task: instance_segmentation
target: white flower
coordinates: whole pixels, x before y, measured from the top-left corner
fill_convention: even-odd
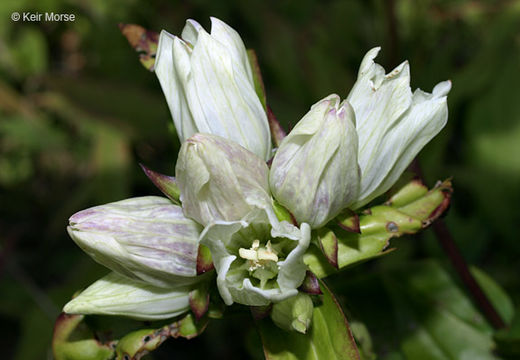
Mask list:
[[[386,76],[384,69],[373,61],[381,48],[374,48],[367,53],[362,61],[359,71],[358,78],[347,99],[354,109],[359,143],[358,159],[361,170],[361,184],[360,193],[353,208],[359,208],[388,190],[394,184],[416,155],[446,124],[448,115],[447,104],[447,96],[452,84],[447,80],[436,85],[431,95],[418,89],[412,94],[410,87],[410,75],[408,62],[404,62]]]
[[[263,305],[282,300],[295,295],[305,276],[306,267],[303,261],[303,255],[309,245],[310,239],[310,226],[304,223],[298,228],[287,222],[278,220],[274,211],[268,183],[268,168],[264,161],[251,152],[233,142],[214,135],[197,134],[184,143],[180,152],[176,173],[185,215],[205,225],[205,230],[201,233],[200,241],[210,249],[217,274],[217,283],[220,294],[226,304],[236,302],[247,305]]]
[[[270,132],[266,114],[255,90],[251,68],[244,45],[238,33],[219,19],[211,18],[211,34],[207,33],[195,20],[188,20],[180,38],[163,30],[160,35],[155,64],[155,71],[167,100],[179,138],[183,142],[197,132],[215,134],[236,142],[265,160],[271,158],[271,145]]]
[[[340,104],[340,98],[336,95],[331,95],[311,107],[310,111],[301,119],[290,133],[282,142],[273,160],[270,173],[270,185],[274,196],[281,204],[290,209],[298,222],[308,222],[312,228],[320,228],[356,199],[359,189],[359,169],[357,161],[358,141],[355,126],[355,118],[351,106],[345,101]]]

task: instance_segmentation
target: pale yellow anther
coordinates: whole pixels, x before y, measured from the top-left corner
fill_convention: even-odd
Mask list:
[[[274,253],[270,251],[268,250],[270,249],[264,249],[262,248],[258,250],[258,259],[261,260],[269,261],[273,261],[277,262],[278,260],[278,256]]]
[[[239,255],[241,258],[253,261],[257,261],[258,259],[258,254],[256,250],[240,248],[239,251]]]
[[[250,249],[246,249],[242,248],[239,249],[239,256],[244,259],[249,260],[250,267],[249,270],[252,271],[264,266],[267,261],[278,262],[278,257],[276,252],[271,245],[271,241],[267,241],[266,247],[260,247],[260,240],[254,240]]]

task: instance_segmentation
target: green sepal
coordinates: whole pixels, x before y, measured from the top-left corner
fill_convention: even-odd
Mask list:
[[[208,313],[207,311],[208,318],[215,319],[221,319],[224,317],[224,313],[226,308],[226,306],[222,301],[222,299],[218,296],[212,296],[209,304]]]
[[[264,109],[267,110],[266,98],[265,89],[260,69],[257,56],[255,50],[249,48],[247,51],[248,58],[251,68],[253,76],[255,91]]]
[[[187,314],[186,316],[168,326],[169,334],[171,337],[176,338],[183,337],[181,338],[191,339],[199,335],[204,331],[207,326],[208,321],[207,317],[203,317],[200,321],[197,322],[192,314]]]
[[[393,249],[387,249],[391,238],[401,236],[405,234],[413,234],[428,226],[444,212],[448,207],[451,199],[452,189],[450,180],[440,182],[432,189],[425,192],[425,188],[416,179],[400,188],[384,205],[377,205],[365,210],[359,217],[359,221],[361,233],[352,233],[332,224],[329,230],[333,231],[337,239],[338,247],[338,270],[354,264],[389,253]],[[336,272],[335,267],[330,264],[320,250],[319,246],[311,246],[304,257],[304,261],[318,278],[322,278]]]
[[[150,71],[153,71],[155,61],[155,57],[157,50],[159,35],[158,33],[146,29],[141,26],[133,24],[128,24],[120,23],[119,28],[121,32],[126,38],[130,44],[139,54],[139,60],[144,67]]]
[[[104,343],[100,341],[84,322],[85,315],[71,315],[62,313],[57,319],[55,324],[52,343],[53,352],[55,360],[105,360],[112,359],[114,354],[115,341],[112,341]]]
[[[308,270],[307,269],[306,274],[306,275],[302,284],[299,288],[300,291],[313,295],[321,295],[322,293],[321,288],[320,290],[319,282],[315,274]]]
[[[174,177],[161,174],[152,170],[148,168],[142,164],[139,164],[146,175],[159,190],[166,196],[175,204],[180,205],[180,190],[178,187]]]
[[[327,228],[321,228],[314,233],[315,240],[318,244],[323,254],[331,265],[337,269],[338,269],[338,241],[333,231]]]
[[[360,233],[360,222],[358,214],[349,209],[346,209],[342,211],[342,212],[336,219],[337,223],[342,229],[347,231],[356,233]]]
[[[265,89],[256,53],[253,49],[248,49],[247,52],[249,62],[252,70],[255,89],[255,91],[265,111],[266,111],[271,134],[272,139],[274,144],[278,147],[286,134],[282,127],[267,104],[266,97]]]
[[[210,251],[209,248],[204,245],[200,244],[199,243],[198,251],[196,268],[197,272],[197,275],[200,275],[206,272],[210,271],[214,269],[214,265],[212,260],[212,256]]]
[[[189,294],[189,301],[190,307],[197,321],[199,320],[208,312],[210,300],[210,296],[207,285],[206,283],[202,283],[199,287],[193,290]]]
[[[290,223],[293,223],[293,218],[290,212],[283,206],[273,199],[272,204],[273,202],[273,209],[276,216],[279,221],[286,221]]]
[[[312,320],[313,308],[313,301],[309,295],[300,292],[296,295],[275,304],[274,302],[270,316],[274,323],[280,328],[287,331],[296,331],[303,334],[307,333]]]

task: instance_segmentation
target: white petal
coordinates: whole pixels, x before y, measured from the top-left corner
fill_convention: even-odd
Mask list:
[[[184,212],[188,216],[204,226],[213,221],[233,221],[240,220],[256,207],[265,207],[271,203],[268,181],[268,168],[265,162],[249,151],[236,143],[215,135],[203,134],[197,134],[183,144],[179,153],[176,169],[176,179],[180,189]]]
[[[389,190],[392,185],[397,181],[403,172],[420,151],[433,137],[437,135],[447,122],[448,115],[447,100],[446,95],[451,86],[449,82],[442,82],[436,86],[437,92],[434,88],[433,94],[424,93],[420,89],[416,90],[413,96],[413,105],[398,124],[388,132],[385,138],[383,152],[387,152],[395,151],[401,155],[394,160],[393,166],[379,186],[377,190],[367,198],[361,200],[359,204],[360,206],[378,196]]]
[[[267,117],[258,97],[246,74],[234,64],[229,52],[226,48],[203,30],[201,30],[191,58],[193,86],[187,90],[188,101],[191,108],[198,107],[202,115],[196,115],[199,131],[218,135],[234,141],[243,146],[265,160],[269,159],[271,149]]]
[[[380,48],[375,48],[368,52],[362,62],[358,78],[347,99],[353,107],[356,117],[359,146],[358,159],[361,170],[361,185],[358,203],[367,203],[367,199],[375,197],[374,195],[387,175],[391,170],[400,153],[394,149],[386,146],[388,133],[400,122],[402,117],[412,104],[412,96],[409,84],[410,79],[408,62],[404,62],[387,75],[385,75],[384,69],[373,61]]]
[[[343,209],[353,203],[358,195],[359,187],[359,169],[357,161],[358,143],[355,125],[355,117],[352,109],[348,102],[343,102],[340,106],[338,95],[331,95],[314,105],[282,142],[273,160],[270,173],[270,184],[273,195],[279,202],[292,212],[298,222],[308,222],[312,228],[319,228],[336,216]]]
[[[116,273],[112,273],[94,283],[65,305],[64,312],[71,314],[86,314],[127,316],[133,318],[143,320],[157,320],[171,318],[190,310],[189,295],[190,288],[179,286],[167,289],[159,288],[132,280]]]
[[[211,36],[222,44],[229,52],[234,62],[238,65],[242,66],[242,71],[247,74],[247,79],[249,80],[250,84],[254,86],[252,71],[249,62],[245,46],[239,34],[231,27],[215,17],[211,17]]]
[[[129,199],[87,209],[74,214],[69,221],[68,231],[72,239],[97,262],[128,277],[166,288],[178,283],[192,283],[196,274],[196,263],[200,226],[184,216],[181,208],[171,203],[168,199],[150,196]]]
[[[196,21],[192,19],[188,19],[184,28],[181,34],[181,38],[189,43],[193,46],[196,44],[198,36],[199,31],[204,28]]]
[[[183,78],[185,80],[190,71],[190,62],[185,60],[181,62],[178,57],[185,59],[186,55],[183,50],[178,48],[174,52],[174,41],[183,41],[163,30],[160,34],[157,53],[155,61],[155,72],[157,76],[171,112],[176,130],[182,143],[188,137],[198,131],[188,105],[184,91]],[[174,60],[182,65],[177,68]]]

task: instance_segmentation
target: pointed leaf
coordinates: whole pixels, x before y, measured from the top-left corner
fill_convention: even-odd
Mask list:
[[[180,191],[175,180],[175,177],[164,175],[156,172],[148,168],[142,164],[140,165],[145,174],[159,190],[171,200],[175,204],[180,205]]]
[[[399,237],[405,234],[413,234],[428,226],[448,209],[453,190],[449,180],[439,183],[429,191],[425,192],[423,186],[415,180],[411,182],[405,185],[392,196],[390,200],[383,205],[376,205],[364,211],[359,217],[360,233],[353,233],[344,230],[340,227],[332,228],[337,239],[338,249],[337,258],[339,269],[389,253],[393,249],[387,249],[390,239],[394,237]],[[311,270],[319,279],[336,272],[327,257],[323,255],[318,246],[311,246],[303,259]]]
[[[360,359],[357,348],[342,310],[333,295],[324,283],[320,283],[325,294],[321,297],[322,303],[314,307],[312,324],[307,334],[301,334],[294,332],[287,332],[278,328],[268,318],[257,322],[258,327],[264,348],[264,353],[267,360],[349,360]]]
[[[428,192],[428,188],[424,185],[420,179],[414,179],[404,185],[400,187],[390,198],[385,204],[390,205],[396,207],[400,207],[408,204],[414,201],[423,196]]]

